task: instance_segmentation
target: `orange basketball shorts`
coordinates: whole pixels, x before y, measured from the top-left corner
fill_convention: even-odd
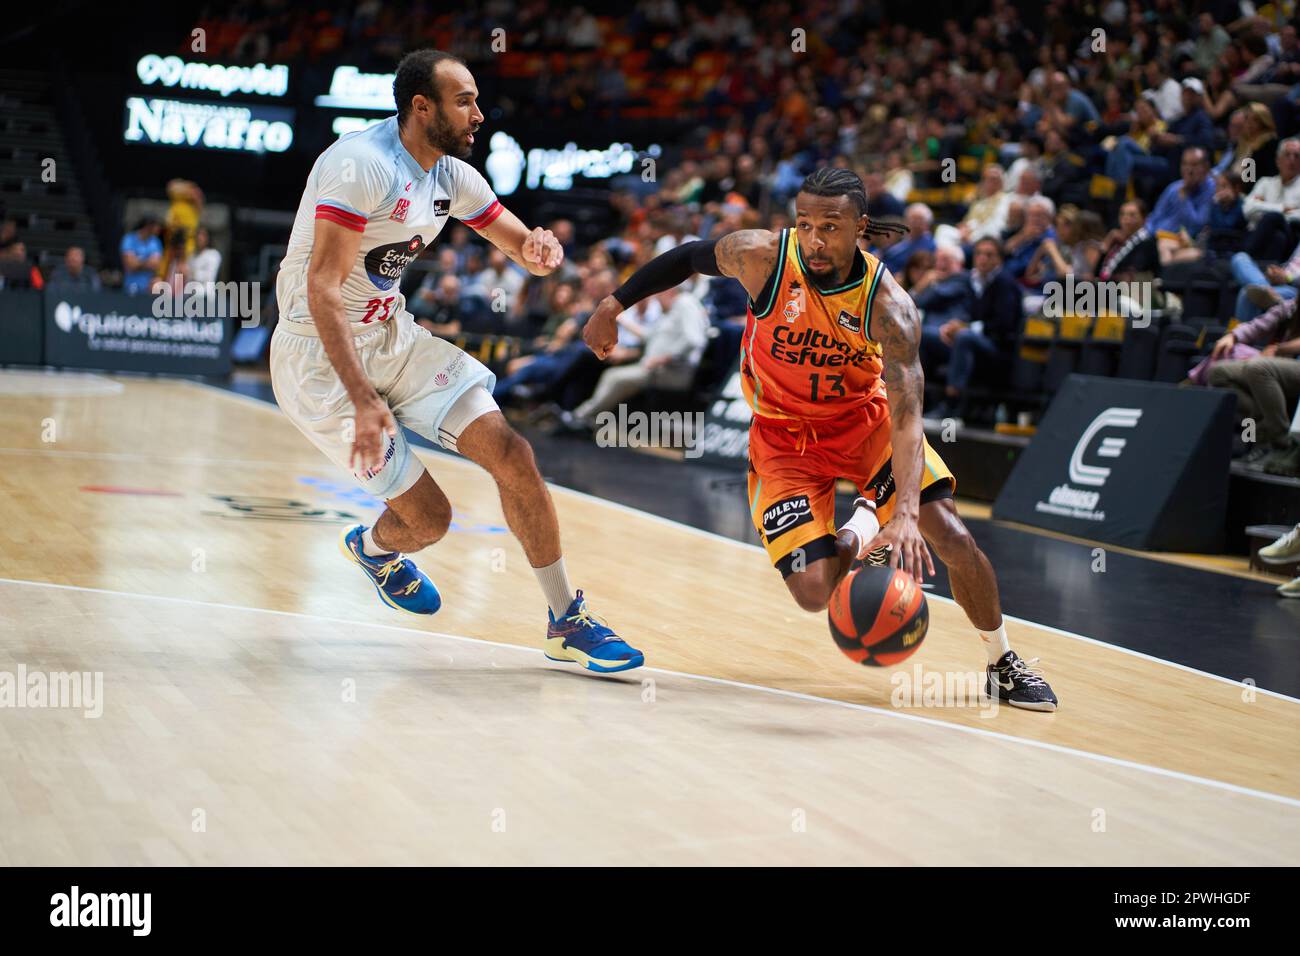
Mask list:
[[[859,410],[828,422],[789,424],[778,420],[754,418],[750,428],[748,488],[751,516],[771,560],[785,577],[814,561],[835,556],[835,480],[842,478],[851,481],[864,497],[876,501],[878,518],[882,527],[894,513],[895,483],[892,468],[891,425],[887,412],[882,416]],[[925,440],[920,503],[953,497],[956,479],[941,458]]]

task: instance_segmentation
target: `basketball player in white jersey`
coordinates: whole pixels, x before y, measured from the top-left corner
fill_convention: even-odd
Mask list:
[[[399,424],[480,464],[497,483],[506,520],[534,569],[550,609],[545,655],[599,672],[623,671],[643,664],[643,657],[588,611],[582,591],[573,591],[565,571],[555,510],[528,443],[509,426],[491,396],[496,377],[478,361],[415,324],[399,288],[402,273],[453,217],[468,225],[534,276],[545,276],[563,263],[563,249],[548,229],[529,229],[499,203],[483,176],[466,163],[483,116],[476,104],[478,90],[469,69],[452,55],[426,49],[404,57],[393,82],[398,115],[341,139],[321,154],[310,173],[276,285],[280,319],[271,343],[271,381],[278,404],[295,424],[333,462],[352,471],[363,488],[388,505],[372,527],[353,526],[340,536],[343,553],[363,570],[387,605],[413,613],[432,614],[442,605],[438,590],[405,554],[427,548],[447,534],[453,512],[448,499],[410,449]]]

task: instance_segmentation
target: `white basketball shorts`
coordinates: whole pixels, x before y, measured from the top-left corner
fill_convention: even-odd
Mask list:
[[[476,359],[417,325],[409,312],[403,312],[375,329],[355,336],[353,342],[366,376],[389,406],[398,424],[453,451],[465,426],[482,415],[498,409],[491,395],[496,376]],[[383,464],[373,471],[353,472],[350,462],[354,435],[354,407],[312,324],[282,320],[275,329],[270,346],[270,372],[275,399],[286,415],[327,457],[352,474],[363,488],[378,499],[392,499],[412,487],[425,470],[400,430],[395,438],[387,437]]]

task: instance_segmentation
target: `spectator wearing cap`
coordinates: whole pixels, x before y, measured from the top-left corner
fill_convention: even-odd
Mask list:
[[[48,284],[74,288],[84,291],[100,291],[102,284],[97,273],[85,267],[85,252],[80,246],[71,246],[65,253],[64,260],[53,270]]]
[[[1164,162],[1167,174],[1171,171],[1182,150],[1191,147],[1199,147],[1209,154],[1214,145],[1215,135],[1214,125],[1205,107],[1205,88],[1201,80],[1195,77],[1187,77],[1181,82],[1183,115],[1169,124],[1168,129],[1153,136],[1154,147]]]
[[[161,222],[151,217],[145,217],[140,220],[132,231],[126,234],[121,241],[120,250],[124,274],[123,289],[129,293],[148,292],[163,257],[163,246],[160,238]]]
[[[1277,260],[1283,258],[1295,246],[1300,234],[1300,138],[1290,138],[1280,143],[1277,150],[1278,175],[1260,178],[1243,203],[1243,212],[1249,227],[1243,250],[1256,260]]]

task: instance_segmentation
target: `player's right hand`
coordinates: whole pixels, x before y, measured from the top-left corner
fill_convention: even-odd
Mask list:
[[[611,295],[605,297],[591,315],[582,330],[583,339],[596,356],[602,359],[607,358],[617,343],[618,336],[617,317],[623,310],[622,305]]]
[[[377,397],[358,405],[354,419],[355,431],[350,462],[350,467],[357,472],[376,471],[382,466],[387,443],[384,436],[395,438],[397,434],[397,426],[390,409],[383,400]]]
[[[927,574],[933,578],[935,571],[929,548],[919,529],[916,519],[896,514],[885,524],[873,539],[861,548],[861,553],[868,553],[884,545],[890,546],[889,564],[912,575],[918,583],[922,582]]]

